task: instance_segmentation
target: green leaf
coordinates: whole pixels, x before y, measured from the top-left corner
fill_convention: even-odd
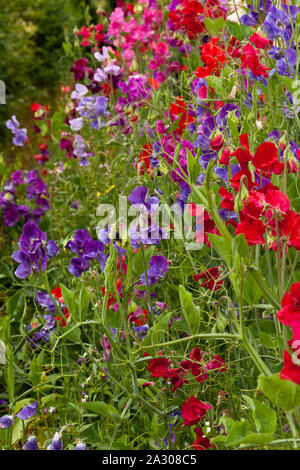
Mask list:
[[[87,313],[90,299],[90,296],[85,286],[83,284],[80,291],[79,300],[79,310],[80,320],[81,322],[85,320],[86,318]]]
[[[291,381],[280,378],[280,374],[278,373],[268,377],[260,375],[258,381],[258,386],[269,399],[272,403],[285,411],[289,411],[293,410],[300,405],[300,386],[295,383]]]
[[[197,334],[199,331],[200,321],[201,315],[200,308],[194,304],[192,295],[190,292],[186,291],[184,287],[180,284],[179,290],[180,301],[184,315],[185,319],[187,323],[190,334]]]
[[[33,385],[34,386],[39,385],[44,365],[44,351],[42,350],[41,352],[32,359],[28,376],[29,379]]]
[[[221,97],[225,97],[225,93],[223,85],[223,80],[221,77],[211,76],[207,76],[206,79],[208,85],[215,90],[217,94],[221,95]]]
[[[217,35],[217,34],[223,27],[225,23],[225,22],[224,18],[220,17],[215,20],[213,20],[207,17],[205,17],[204,20],[205,25],[209,33],[213,36]]]
[[[264,433],[271,434],[275,433],[277,424],[277,416],[275,411],[271,409],[269,405],[260,401],[250,398],[249,396],[243,395],[244,400],[247,402],[252,412],[252,416],[254,420],[256,427],[258,433]]]
[[[201,169],[200,166],[198,156],[193,156],[193,155],[188,148],[187,151],[187,164],[188,174],[190,179],[192,183],[195,183]]]
[[[238,443],[241,444],[256,444],[260,446],[262,446],[269,443],[269,442],[273,441],[274,438],[272,434],[268,433],[249,433]]]
[[[229,447],[236,445],[242,442],[246,435],[250,432],[252,431],[251,426],[251,424],[246,420],[244,421],[235,421],[230,428],[226,442],[226,446]]]
[[[113,406],[102,401],[96,401],[92,402],[88,402],[83,404],[84,408],[85,408],[94,413],[104,417],[113,419],[114,420],[121,420],[121,417],[117,409]]]
[[[260,332],[260,335],[259,335],[261,342],[263,346],[269,349],[275,349],[278,347],[278,343],[275,341],[274,340],[271,335],[269,335],[263,332]]]
[[[64,328],[65,337],[70,341],[73,343],[76,343],[80,341],[81,336],[81,332],[79,327],[78,327],[69,326]]]
[[[139,277],[144,272],[144,268],[142,254],[141,250],[140,249],[137,253],[133,254],[133,267],[135,275]],[[148,268],[149,260],[153,255],[155,251],[155,246],[150,246],[145,250],[144,249],[145,262],[148,270]]]
[[[226,24],[229,31],[231,35],[232,35],[237,39],[240,41],[243,39],[243,33],[241,25],[237,23],[229,21],[226,21]]]
[[[213,247],[217,252],[225,261],[229,269],[230,267],[231,269],[232,261],[232,250],[231,245],[227,242],[225,241],[223,237],[215,234],[208,233],[208,238],[211,243]]]
[[[262,296],[263,295],[261,290],[258,285],[258,284],[254,283],[252,278],[250,274],[248,273],[247,273],[245,278],[244,287],[244,296],[246,301],[251,305],[257,304]]]
[[[64,301],[64,302],[70,313],[73,319],[77,322],[79,322],[79,308],[77,303],[75,299],[74,293],[62,284],[60,284]]]
[[[22,290],[18,290],[7,302],[7,312],[11,320],[17,317],[23,312],[24,304],[24,296]]]
[[[158,322],[153,325],[149,330],[147,335],[143,341],[141,342],[141,346],[149,346],[153,345],[158,344],[164,341],[165,335],[165,334],[168,330],[168,327],[172,313],[171,311],[170,313],[162,315]],[[147,347],[147,351],[148,351],[155,356],[156,352],[153,347],[153,349],[149,349],[149,351]]]

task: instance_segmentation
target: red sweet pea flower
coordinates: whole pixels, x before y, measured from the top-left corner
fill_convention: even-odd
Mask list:
[[[294,211],[288,210],[286,216],[283,221],[279,223],[279,229],[281,234],[286,237],[288,242],[289,246],[293,246],[296,250],[300,250],[300,215]]]
[[[219,162],[220,164],[228,166],[228,165],[230,161],[230,150],[229,148],[225,148],[222,153],[221,157],[219,158]]]
[[[200,419],[205,415],[207,410],[211,409],[211,405],[210,405],[198,400],[196,397],[192,396],[193,397],[188,398],[188,400],[183,403],[182,408],[182,416],[184,419],[183,425],[191,426],[199,422]]]
[[[197,283],[200,279],[204,279],[204,281],[200,284],[201,286],[209,289],[210,290],[216,290],[220,289],[224,281],[224,280],[219,278],[221,277],[222,271],[220,267],[212,267],[200,274],[196,274],[194,275],[194,279]]]
[[[154,77],[149,77],[148,80],[149,84],[156,90],[158,89],[160,84],[159,83]]]
[[[251,218],[247,218],[244,222],[238,223],[236,227],[236,235],[243,233],[249,245],[265,245],[265,240],[263,236],[265,232],[265,227],[263,223],[259,220],[255,221],[255,220]]]
[[[213,446],[211,443],[209,438],[205,437],[204,437],[202,428],[200,427],[194,428],[197,438],[191,445],[195,450],[205,450],[209,448],[213,448]]]
[[[59,323],[59,326],[65,327],[67,326],[67,322],[66,321],[70,316],[69,310],[64,306],[64,300],[62,295],[62,291],[60,287],[57,287],[51,290],[51,295],[52,293],[53,297],[57,298],[61,305],[61,309],[63,314],[63,317],[60,316],[54,317],[57,321],[61,321],[61,323]]]
[[[204,211],[204,242],[207,246],[211,247],[211,244],[208,239],[207,233],[211,233],[215,234],[220,235],[220,233],[217,227],[207,211]]]
[[[222,200],[220,204],[220,206],[230,211],[233,211],[234,209],[234,198],[232,193],[227,190],[226,189],[226,188],[222,186],[219,190],[219,194],[222,198]]]
[[[220,151],[224,144],[224,138],[222,133],[219,133],[219,134],[210,139],[210,145],[211,149],[217,152]]]
[[[188,380],[184,379],[184,374],[185,376],[186,372],[180,368],[174,368],[168,370],[167,376],[164,377],[165,380],[167,380],[167,378],[170,378],[173,385],[172,392],[174,393],[176,389],[180,387],[183,383],[188,383]]]
[[[268,68],[263,65],[259,62],[259,54],[257,50],[255,49],[248,43],[247,45],[242,48],[242,52],[243,52],[241,56],[242,65],[244,68],[248,67],[252,72],[255,76],[263,76],[268,77],[268,73],[266,72],[271,69],[269,68]]]
[[[232,153],[231,152],[231,156],[235,156],[243,169],[248,167],[248,162],[252,160],[252,155],[250,154],[248,136],[247,134],[243,134],[239,136],[240,144],[241,142],[241,147],[238,147],[236,151]]]
[[[152,145],[149,143],[147,143],[143,145],[143,151],[137,156],[138,160],[135,166],[138,171],[142,176],[146,173],[151,174],[153,170],[150,163],[150,157],[152,154]]]
[[[220,357],[217,354],[216,356],[211,359],[211,360],[207,362],[205,366],[206,370],[216,370],[216,369],[220,372],[224,372],[227,368],[226,364],[225,366],[225,361]]]
[[[268,48],[271,43],[271,41],[267,38],[263,37],[256,33],[255,33],[251,36],[250,37],[250,41],[254,44],[256,48],[260,49],[264,49]]]
[[[193,116],[185,106],[185,103],[182,97],[178,97],[176,100],[176,103],[171,103],[170,108],[170,113],[174,115],[175,116],[180,116],[181,114],[181,118],[179,122],[179,126],[180,127],[175,130],[180,134],[181,134],[183,129],[185,129],[189,124],[195,120],[194,116]]]
[[[239,190],[242,178],[248,190],[250,190],[258,186],[258,183],[252,181],[252,175],[250,171],[246,168],[240,170],[240,171],[235,174],[233,178],[230,179],[231,186],[237,191]]]
[[[189,358],[189,360],[185,360],[181,361],[180,366],[185,370],[190,370],[195,377],[198,382],[202,383],[206,381],[208,377],[206,372],[204,368],[201,364],[202,357],[203,353],[199,348],[194,348],[191,352]]]
[[[292,358],[288,351],[286,349],[284,352],[284,366],[280,372],[280,376],[282,379],[289,380],[299,385],[300,385],[300,366],[293,362]]]
[[[294,284],[290,287],[290,291],[285,294],[282,300],[282,308],[278,311],[277,316],[280,322],[291,327],[293,333],[293,337],[288,343],[297,359],[299,359],[300,349],[300,282]],[[300,385],[300,367],[287,350],[284,350],[284,366],[279,376],[283,379],[290,380]]]
[[[282,308],[278,311],[277,316],[280,322],[286,325],[292,326],[296,322],[300,324],[300,282],[294,284],[290,287],[290,291],[285,294],[282,300]]]
[[[256,168],[269,173],[274,173],[280,175],[284,167],[284,164],[278,160],[278,155],[277,148],[274,143],[270,142],[263,142],[257,149],[255,154],[253,158],[253,163]]]
[[[288,197],[275,186],[269,183],[256,192],[250,191],[248,197],[248,201],[240,212],[241,223],[237,224],[236,234],[244,233],[246,239],[249,244],[259,244],[264,245],[265,241],[263,236],[266,231],[268,234],[269,248],[277,251],[277,235],[280,239],[280,244],[286,242],[287,246],[292,246],[300,251],[300,215],[294,211],[290,210],[290,202]],[[278,222],[278,227],[277,229],[276,218]]]
[[[147,368],[151,373],[151,377],[163,377],[167,375],[168,375],[168,368],[170,364],[170,360],[166,358],[156,358],[151,360],[150,364]]]
[[[219,42],[219,38],[211,38],[210,41],[202,46],[201,59],[206,65],[203,67],[198,67],[195,72],[196,78],[204,78],[210,75],[219,75],[220,72],[223,66],[227,61],[226,52],[219,46],[216,44]]]

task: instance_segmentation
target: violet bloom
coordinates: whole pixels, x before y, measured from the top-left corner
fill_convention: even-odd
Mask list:
[[[106,263],[108,256],[104,254],[104,245],[100,241],[96,241],[92,239],[90,235],[87,231],[83,229],[78,229],[74,235],[74,239],[69,241],[66,245],[66,248],[77,254],[79,256],[76,258],[72,258],[70,262],[68,269],[70,273],[79,278],[83,272],[86,272],[90,267],[90,260],[95,259],[99,262],[101,271],[104,271]]]
[[[22,170],[18,170],[13,173],[12,172],[11,179],[13,184],[18,185],[23,184],[24,182],[23,178],[23,174]]]
[[[15,115],[11,117],[11,119],[6,122],[6,127],[11,131],[14,136],[13,140],[13,144],[17,146],[22,147],[26,141],[27,139],[27,130],[24,128],[20,128],[20,124]]]
[[[35,436],[31,436],[27,441],[23,447],[23,450],[39,450],[38,444],[36,439]]]
[[[94,129],[98,130],[104,125],[100,118],[101,115],[107,116],[108,114],[107,110],[106,110],[108,98],[104,96],[88,96],[82,98],[79,102],[77,108],[77,112],[82,117],[75,119],[71,120],[70,123],[72,130],[80,130],[84,123],[84,118],[91,121],[91,124]]]
[[[63,446],[60,434],[56,432],[53,437],[53,439],[51,443],[47,448],[47,450],[55,450],[53,451],[63,450]]]
[[[56,307],[52,300],[50,296],[47,292],[41,291],[38,290],[37,293],[36,300],[39,305],[50,313],[52,314],[55,312],[56,308]]]
[[[137,337],[141,340],[142,340],[146,337],[149,330],[149,326],[147,325],[140,325],[142,326],[137,326],[132,328],[134,333],[135,333],[136,337]]]
[[[80,167],[81,166],[87,166],[91,163],[87,160],[95,154],[92,152],[88,152],[87,144],[86,143],[80,134],[77,134],[74,139],[74,145],[73,154],[78,158]]]
[[[0,417],[0,429],[5,429],[11,427],[13,424],[13,416],[7,415],[3,415],[5,416]]]
[[[275,6],[272,6],[269,11],[267,16],[263,24],[263,30],[267,32],[268,38],[273,41],[279,36],[284,37],[286,30],[290,25],[290,20],[289,13],[276,8]],[[292,20],[296,18],[298,12],[298,8],[293,6],[289,7]]]
[[[37,401],[36,401],[31,404],[26,406],[19,411],[16,416],[20,419],[22,420],[26,420],[36,415],[37,411]]]
[[[156,255],[155,255],[150,258],[149,264],[150,268],[147,272],[148,282],[149,286],[151,286],[157,282],[159,280],[165,278],[165,274],[168,270],[169,269],[169,265],[167,260],[164,256]],[[140,278],[141,281],[145,286],[146,282],[145,273],[143,273]]]
[[[80,100],[87,94],[88,94],[88,88],[84,85],[80,84],[76,84],[75,87],[75,91],[73,91],[71,95],[71,99]]]
[[[154,245],[160,243],[161,239],[166,238],[166,233],[157,223],[156,216],[160,201],[157,197],[148,196],[146,200],[147,191],[147,187],[143,186],[139,186],[133,190],[128,199],[132,206],[137,209],[139,214],[138,219],[138,224],[131,222],[128,232],[131,245],[134,248],[138,248],[141,243]]]
[[[39,348],[41,341],[48,342],[51,334],[55,332],[57,327],[55,318],[51,314],[55,312],[51,312],[50,314],[46,314],[42,315],[42,316],[45,321],[44,325],[40,329],[39,331],[35,331],[30,337],[30,335],[26,336],[26,339],[33,349]],[[29,325],[26,330],[28,334],[31,330],[33,326]],[[42,303],[43,308],[47,308],[43,305]]]
[[[74,450],[78,450],[82,451],[87,450],[86,446],[84,442],[79,441],[76,446]]]
[[[95,73],[94,76],[94,81],[100,83],[107,79],[107,75],[101,68],[97,68]]]
[[[94,57],[100,62],[104,61],[104,60],[109,58],[108,48],[104,46],[102,49],[102,54],[99,52],[94,53]]]
[[[47,261],[49,256],[46,244],[47,238],[46,233],[41,231],[35,223],[29,222],[23,226],[23,232],[18,243],[19,251],[14,252],[11,257],[20,264],[15,272],[16,278],[25,279],[31,275],[36,271],[40,272],[46,270]]]

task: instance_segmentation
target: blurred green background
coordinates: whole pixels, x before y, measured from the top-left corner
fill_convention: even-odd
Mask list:
[[[72,64],[72,58],[66,55],[63,45],[67,37],[72,41],[74,37],[73,31],[76,26],[79,30],[89,19],[91,23],[98,24],[102,20],[96,13],[100,8],[104,9],[109,13],[114,6],[115,1],[109,0],[0,0],[0,80],[4,80],[6,87],[6,105],[0,105],[0,152],[11,147],[11,135],[4,125],[13,113],[17,115],[21,123],[22,127],[26,127],[26,122],[31,114],[30,109],[31,102],[40,102],[47,105],[55,105],[56,98]]]

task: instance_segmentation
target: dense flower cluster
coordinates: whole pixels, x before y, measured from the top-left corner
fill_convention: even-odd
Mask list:
[[[286,4],[274,6],[270,0],[259,0],[245,6],[222,0],[171,0],[167,7],[156,0],[139,0],[133,5],[118,0],[116,8],[98,24],[89,24],[75,30],[75,40],[82,56],[74,57],[72,86],[63,86],[63,106],[51,116],[50,106],[32,103],[33,130],[39,146],[32,160],[51,183],[47,186],[36,170],[12,172],[0,195],[5,234],[14,229],[19,237],[18,250],[8,254],[19,265],[14,272],[19,281],[7,310],[19,316],[23,297],[27,297],[21,321],[28,322],[13,335],[12,344],[25,331],[24,349],[31,384],[38,387],[38,400],[22,408],[15,416],[25,422],[41,412],[42,381],[58,369],[82,388],[64,401],[57,386],[61,376],[53,379],[53,394],[69,418],[79,411],[83,438],[77,442],[75,450],[86,450],[85,435],[96,448],[101,435],[91,422],[96,414],[103,416],[103,424],[120,422],[111,441],[103,432],[101,448],[128,446],[130,432],[113,442],[126,419],[133,422],[143,405],[150,411],[142,416],[143,424],[154,433],[140,445],[164,448],[185,446],[197,450],[249,444],[260,446],[273,440],[284,417],[274,427],[271,419],[259,421],[265,402],[249,392],[247,404],[238,414],[234,408],[244,397],[237,395],[237,383],[255,391],[254,370],[271,381],[274,364],[279,364],[284,349],[281,383],[300,386],[300,285],[297,274],[300,245],[299,178],[299,90],[295,90],[299,75],[299,6]],[[115,203],[119,194],[128,198],[131,221],[127,226],[121,213],[112,221],[97,225],[97,204]],[[63,450],[62,429],[55,424],[55,434],[47,432],[47,440],[28,433],[23,450]],[[289,410],[279,394],[261,390],[277,409],[288,411],[293,434],[282,442],[297,442],[293,412],[299,404],[296,392]],[[13,133],[13,144],[22,148],[29,138],[14,115],[5,125]],[[184,219],[183,229],[202,250],[191,251],[178,235],[178,220]],[[15,415],[0,416],[0,429],[13,426]],[[159,217],[162,203],[172,206],[167,222]],[[202,224],[186,223],[186,214],[196,218],[201,203]],[[61,237],[62,252],[50,237]],[[38,362],[47,353],[51,367]],[[225,406],[229,389],[232,411]],[[120,394],[115,396],[110,386],[119,387]],[[49,209],[51,196],[51,220],[44,216]],[[290,326],[292,337],[287,332],[281,325]],[[22,235],[18,223],[23,216]],[[232,418],[241,415],[237,426]],[[105,402],[114,398],[114,406]]]

